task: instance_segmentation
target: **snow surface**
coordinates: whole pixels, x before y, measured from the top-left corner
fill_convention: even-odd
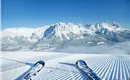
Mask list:
[[[17,79],[23,75],[31,66],[31,65],[40,60],[46,61],[45,62],[45,67],[39,72],[35,78],[37,79],[35,80],[85,80],[87,79],[85,75],[75,67],[75,62],[80,59],[85,60],[87,64],[101,79],[108,80],[129,80],[130,72],[130,67],[129,69],[130,63],[130,55],[126,54],[87,54],[74,54],[66,53],[42,52],[2,52],[2,56],[0,57],[2,61],[2,67],[1,65],[2,71],[2,80],[12,80]]]
[[[32,67],[37,61],[41,60],[45,61],[45,67],[37,74],[36,79],[37,80],[85,80],[87,79],[85,75],[75,66],[75,62],[80,59],[82,59],[86,61],[88,65],[101,79],[110,80],[129,80],[130,78],[130,46],[130,30],[125,29],[121,27],[118,23],[111,23],[105,22],[94,24],[84,25],[80,24],[66,23],[60,22],[58,23],[38,28],[10,28],[0,31],[0,35],[2,31],[2,48],[0,45],[3,51],[25,51],[23,52],[2,52],[2,55],[0,55],[1,67],[2,71],[1,69],[2,80],[14,80],[14,79],[18,80],[24,76]],[[34,51],[44,51],[42,52],[32,52]],[[44,52],[46,51],[51,51],[49,52]]]

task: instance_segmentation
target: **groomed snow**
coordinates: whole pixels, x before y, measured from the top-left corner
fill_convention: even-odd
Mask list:
[[[84,74],[78,70],[75,66],[75,62],[80,59],[85,60],[88,65],[101,79],[114,80],[129,80],[130,72],[130,67],[129,69],[130,63],[130,55],[124,54],[126,55],[108,54],[77,54],[63,53],[45,52],[3,52],[1,57],[2,63],[2,67],[1,65],[2,71],[2,80],[12,80],[16,79],[29,69],[31,66],[29,65],[33,64],[38,61],[41,60],[45,61],[45,67],[37,74],[36,79],[37,80],[86,80],[86,78]],[[28,64],[28,65],[26,64],[27,62]]]

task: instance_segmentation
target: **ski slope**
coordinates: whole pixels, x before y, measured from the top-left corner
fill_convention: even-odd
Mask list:
[[[121,55],[113,54],[79,54],[61,53],[43,52],[3,52],[1,57],[0,58],[2,61],[2,67],[1,65],[2,71],[1,69],[2,75],[2,80],[14,80],[14,79],[18,80],[31,68],[34,63],[40,60],[46,61],[45,62],[45,67],[36,75],[35,79],[38,80],[87,80],[87,78],[84,73],[79,70],[75,65],[75,62],[80,59],[85,60],[87,64],[101,79],[108,80],[129,80],[130,78],[130,55],[126,55],[120,54]]]

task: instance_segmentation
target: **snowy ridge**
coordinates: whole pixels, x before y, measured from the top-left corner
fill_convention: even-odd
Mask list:
[[[36,50],[44,50],[44,48],[41,48],[41,45],[48,45],[50,46],[45,48],[55,47],[53,46],[60,48],[58,47],[62,47],[65,44],[71,43],[79,45],[82,45],[82,43],[85,43],[85,45],[97,45],[108,44],[117,42],[121,42],[130,40],[130,30],[122,28],[121,27],[119,24],[114,22],[114,23],[103,22],[95,24],[88,24],[86,25],[80,24],[66,23],[60,22],[55,24],[44,26],[45,27],[33,28],[8,28],[2,31],[2,49],[3,51],[10,50],[12,51],[19,50],[22,48],[26,49],[27,50],[31,49]],[[79,42],[76,42],[77,41]],[[10,46],[11,45],[13,46]]]
[[[22,37],[20,36],[27,37],[37,36],[41,38],[41,35],[43,38],[44,34],[45,30],[46,30],[53,27],[54,26],[56,27],[50,32],[55,32],[55,36],[60,37],[62,39],[63,34],[67,39],[69,39],[68,34],[72,32],[73,33],[80,36],[84,33],[91,34],[95,34],[96,31],[101,31],[102,29],[102,33],[104,33],[103,29],[107,29],[109,31],[117,32],[125,30],[119,25],[120,24],[114,22],[112,25],[112,23],[104,22],[95,24],[91,24],[87,25],[88,29],[86,29],[85,25],[79,24],[78,25],[71,23],[65,23],[61,22],[54,24],[38,28],[8,28],[2,31],[3,37],[11,37],[13,38],[17,36],[18,37]],[[49,31],[48,34],[50,33]]]
[[[96,31],[100,31],[104,34],[106,29],[107,31],[108,29],[108,33],[110,30],[110,32],[114,31],[113,32],[123,31],[123,27],[122,29],[121,26],[117,23],[114,22],[113,24],[111,23],[105,22],[101,22],[103,23],[91,24],[89,30],[93,32],[94,34]]]
[[[63,40],[62,36],[63,36],[68,40],[69,40],[71,35],[70,36],[71,33],[77,36],[76,38],[79,38],[77,37],[82,38],[83,37],[82,34],[86,31],[88,30],[83,26],[81,25],[76,25],[72,23],[65,23],[59,22],[61,23],[56,23],[55,34],[58,38],[58,35],[62,41]]]
[[[31,41],[31,39],[33,39],[42,38],[39,36],[42,36],[42,32],[46,30],[45,29],[49,26],[45,26],[43,29],[43,27],[39,28],[8,28],[2,31],[2,34],[3,38],[8,37],[6,38],[10,37],[9,38],[21,37],[26,38],[26,39]],[[36,33],[36,34],[35,35],[35,33]]]
[[[12,37],[13,38],[17,36],[18,37],[22,37],[20,36],[26,37],[30,37],[33,31],[34,33],[35,29],[31,28],[8,28],[2,31],[3,37]]]

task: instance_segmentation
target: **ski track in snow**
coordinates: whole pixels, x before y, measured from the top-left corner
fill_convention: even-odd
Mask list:
[[[32,58],[27,58],[23,60],[22,58],[20,59],[16,58],[16,60],[26,61],[31,63],[35,63],[36,62],[40,59],[40,60],[44,60],[45,62],[46,63],[44,68],[37,74],[36,79],[37,80],[87,80],[87,79],[84,73],[83,73],[75,66],[75,62],[79,59],[85,60],[88,65],[101,79],[108,80],[130,80],[130,56],[126,55],[121,55],[103,54],[68,54],[60,53],[49,55],[44,55],[44,52],[42,57],[42,55],[38,56],[32,56]],[[15,62],[15,66],[11,65],[10,66],[5,63],[5,66],[4,63],[4,59],[1,60],[3,60],[3,64],[4,66],[2,66],[3,71],[2,72],[2,80],[13,80],[20,76],[23,73],[27,70],[29,69],[29,65],[26,66],[21,63]],[[2,57],[6,58],[6,56],[3,52],[3,56]],[[14,72],[18,71],[17,72],[17,77],[14,73]],[[14,62],[10,61],[8,63],[10,64]],[[15,59],[14,57],[19,55],[16,55],[12,57]],[[17,64],[21,64],[22,66],[17,65]],[[12,69],[10,69],[6,67],[10,67]],[[4,70],[7,69],[9,70]],[[7,58],[9,58],[8,56]],[[13,77],[13,73],[14,75]]]

